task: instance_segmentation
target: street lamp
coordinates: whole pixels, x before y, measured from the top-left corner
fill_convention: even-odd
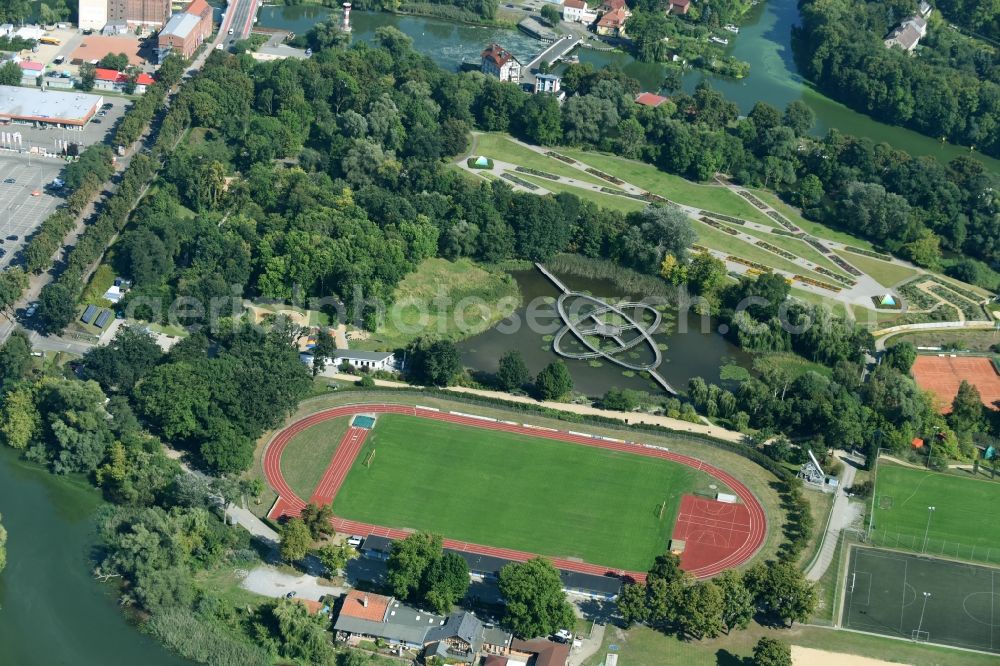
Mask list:
[[[922,546],[922,554],[926,549],[926,547],[930,524],[933,513],[937,507],[932,506],[928,506],[928,516],[927,523],[925,529],[925,533]]]
[[[917,640],[919,640],[920,634],[922,627],[922,622],[928,599],[931,597],[931,593],[925,591],[921,594],[923,594],[924,600],[920,617],[918,624],[918,627],[914,635]]]

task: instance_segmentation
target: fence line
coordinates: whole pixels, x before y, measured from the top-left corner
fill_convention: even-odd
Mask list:
[[[963,560],[1000,564],[1000,545],[995,547],[976,544],[971,545],[930,536],[925,540],[923,534],[892,532],[875,529],[871,536],[871,541],[874,545],[905,550],[933,556],[939,556]]]

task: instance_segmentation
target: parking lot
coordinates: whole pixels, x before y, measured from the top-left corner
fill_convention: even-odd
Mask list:
[[[45,186],[58,176],[64,164],[62,160],[33,157],[29,160],[27,155],[0,154],[0,248],[6,253],[0,260],[0,269],[6,269],[15,253],[23,247],[25,240],[56,207],[61,199],[46,191]],[[19,238],[15,241],[7,238],[14,235]],[[33,196],[33,192],[39,192],[38,196]]]

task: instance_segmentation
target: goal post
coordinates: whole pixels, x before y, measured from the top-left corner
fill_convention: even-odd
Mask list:
[[[366,457],[363,464],[366,468],[370,468],[375,456],[376,449],[373,448]]]
[[[920,630],[913,630],[911,633],[911,639],[915,642],[927,642],[929,639],[929,632]]]

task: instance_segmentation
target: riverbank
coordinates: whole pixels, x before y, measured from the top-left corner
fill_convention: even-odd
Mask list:
[[[95,517],[104,504],[87,482],[75,476],[54,476],[41,467],[18,459],[17,452],[5,446],[0,447],[0,508],[8,534],[8,565],[0,576],[0,664],[143,664],[147,666],[184,666],[190,663],[176,656],[129,624],[118,605],[113,584],[102,585],[92,577],[90,556],[96,546]]]

